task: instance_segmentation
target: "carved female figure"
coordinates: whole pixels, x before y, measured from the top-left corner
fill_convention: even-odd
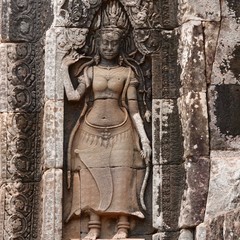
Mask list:
[[[101,216],[113,216],[119,219],[117,232],[112,238],[121,239],[128,237],[129,223],[129,217],[134,216],[144,218],[138,202],[139,192],[137,185],[137,171],[145,167],[144,159],[149,159],[151,152],[150,143],[145,132],[142,120],[139,113],[137,95],[137,89],[138,81],[132,68],[127,66],[121,66],[119,61],[120,45],[123,35],[123,30],[117,26],[116,21],[117,20],[119,24],[120,17],[116,19],[110,19],[98,32],[99,36],[99,51],[100,57],[95,64],[84,68],[83,74],[78,77],[79,83],[78,87],[74,89],[69,76],[68,71],[69,66],[79,60],[80,56],[77,52],[73,52],[64,58],[63,70],[64,74],[64,84],[67,97],[69,101],[79,101],[82,96],[86,96],[86,92],[91,92],[93,105],[85,108],[82,113],[79,122],[72,132],[69,147],[69,156],[71,172],[67,172],[72,178],[73,197],[69,219],[74,215],[79,215],[83,212],[89,213],[89,231],[85,239],[89,239],[94,240],[100,236],[101,220]]]

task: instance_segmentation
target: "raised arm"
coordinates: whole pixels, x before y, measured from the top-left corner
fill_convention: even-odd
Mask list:
[[[80,77],[79,80],[79,84],[77,88],[75,90],[74,88],[71,81],[69,74],[69,66],[78,61],[80,57],[78,53],[74,51],[73,50],[70,54],[65,57],[64,58],[62,63],[61,70],[62,76],[64,80],[63,81],[64,86],[66,94],[67,97],[69,101],[79,101],[86,89],[86,85],[84,79]]]
[[[131,84],[128,88],[127,94],[129,110],[130,114],[136,129],[140,137],[140,139],[142,147],[142,156],[148,161],[151,155],[151,151],[150,142],[145,131],[143,121],[140,115],[139,110],[137,98],[137,94],[136,87],[132,85]]]

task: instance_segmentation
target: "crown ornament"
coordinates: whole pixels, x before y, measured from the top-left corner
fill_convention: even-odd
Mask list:
[[[126,13],[120,3],[116,0],[111,0],[106,3],[105,8],[100,11],[95,18],[95,23],[94,21],[93,27],[95,30],[104,31],[112,31],[120,33],[123,35],[127,33],[130,24],[129,23],[128,17]]]

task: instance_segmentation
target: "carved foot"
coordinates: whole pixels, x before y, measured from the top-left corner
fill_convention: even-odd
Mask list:
[[[112,239],[126,239],[128,236],[128,230],[126,229],[119,229],[115,235],[114,235]]]
[[[87,235],[82,239],[84,240],[96,240],[100,235],[100,230],[98,229],[90,229],[90,230]]]

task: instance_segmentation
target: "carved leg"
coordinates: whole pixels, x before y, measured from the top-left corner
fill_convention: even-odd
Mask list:
[[[119,219],[118,226],[117,224],[118,229],[117,232],[113,237],[113,239],[124,239],[128,237],[128,233],[130,226],[130,224],[127,216],[120,216]]]
[[[90,219],[88,224],[89,228],[89,232],[88,233],[83,239],[84,240],[96,240],[100,235],[100,230],[101,226],[100,217],[96,214],[91,212],[90,215]]]

